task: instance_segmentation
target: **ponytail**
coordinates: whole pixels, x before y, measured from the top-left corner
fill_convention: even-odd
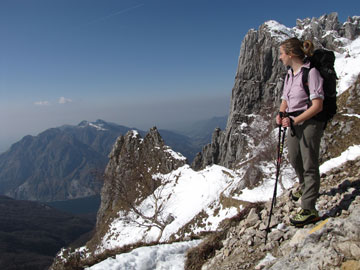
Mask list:
[[[314,47],[313,43],[309,40],[307,40],[303,42],[303,44],[302,49],[305,55],[309,57],[311,57],[312,56],[314,51]]]
[[[280,44],[284,50],[286,54],[299,57],[303,60],[306,56],[308,57],[312,56],[314,51],[314,47],[313,43],[309,40],[302,42],[297,38],[291,38],[284,41]]]

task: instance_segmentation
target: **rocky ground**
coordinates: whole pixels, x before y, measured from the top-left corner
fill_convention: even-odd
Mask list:
[[[292,269],[334,269],[353,270],[360,269],[360,157],[322,175],[321,182],[320,196],[317,203],[317,207],[322,218],[318,223],[308,225],[303,228],[296,228],[290,225],[289,219],[300,210],[300,202],[295,202],[290,199],[290,190],[278,198],[273,213],[271,228],[266,246],[265,238],[269,212],[271,202],[261,205],[254,206],[242,220],[235,226],[225,226],[223,233],[224,237],[217,239],[218,243],[208,243],[214,238],[208,238],[198,247],[189,253],[187,265],[187,269],[200,269],[205,270],[266,269],[281,270]],[[215,249],[214,256],[202,265],[189,262],[192,258],[191,253],[195,254],[209,244]]]

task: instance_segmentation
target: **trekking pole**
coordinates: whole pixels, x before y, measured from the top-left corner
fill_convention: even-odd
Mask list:
[[[280,173],[280,169],[283,151],[285,137],[286,131],[287,128],[285,127],[283,131],[281,125],[279,127],[278,147],[278,152],[276,168],[276,178],[271,206],[269,215],[268,224],[266,229],[265,244],[265,246],[267,242],[267,238],[269,231],[270,233],[270,227],[271,219],[273,208],[274,207],[276,203],[277,185]],[[283,133],[281,136],[282,131]]]

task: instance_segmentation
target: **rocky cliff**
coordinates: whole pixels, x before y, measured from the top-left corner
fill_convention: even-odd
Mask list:
[[[110,160],[105,170],[104,183],[101,193],[101,205],[97,217],[96,236],[94,239],[97,245],[99,244],[98,239],[101,239],[107,231],[107,225],[117,216],[119,211],[135,211],[139,216],[141,214],[137,207],[143,200],[153,193],[160,184],[152,176],[159,173],[166,174],[186,164],[186,158],[179,154],[173,151],[170,147],[166,146],[157,129],[155,127],[150,130],[148,134],[143,138],[135,131],[130,131],[125,135],[118,138],[109,156]],[[166,221],[157,219],[156,214],[151,218],[153,223],[159,223],[160,227],[162,222],[166,223]]]
[[[329,49],[341,53],[345,53],[343,48],[349,40],[355,40],[360,35],[359,17],[349,18],[347,22],[341,24],[336,13],[317,18],[297,20],[296,27],[290,29],[274,21],[269,21],[260,26],[258,30],[253,29],[249,31],[242,42],[234,86],[232,90],[231,103],[227,125],[225,131],[215,130],[210,144],[205,146],[202,152],[198,154],[191,166],[197,170],[211,164],[219,164],[233,169],[240,162],[254,158],[257,153],[249,154],[251,150],[258,147],[263,138],[267,137],[269,130],[273,129],[274,124],[272,120],[278,108],[283,85],[283,79],[286,69],[278,59],[279,54],[278,49],[280,44],[284,39],[296,36],[302,40],[309,39],[314,42],[315,47]],[[253,138],[253,142],[249,141],[249,137]]]

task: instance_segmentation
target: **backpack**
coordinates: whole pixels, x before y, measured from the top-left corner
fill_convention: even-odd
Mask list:
[[[302,81],[304,88],[308,96],[310,96],[308,84],[308,75],[311,68],[315,67],[319,72],[323,80],[324,101],[323,102],[323,110],[314,117],[314,119],[325,122],[326,123],[332,119],[336,113],[337,109],[336,100],[336,80],[338,79],[334,68],[335,56],[334,52],[328,50],[322,49],[318,49],[314,51],[313,56],[307,58],[308,61],[310,61],[310,69],[304,68],[303,67],[303,72]]]

